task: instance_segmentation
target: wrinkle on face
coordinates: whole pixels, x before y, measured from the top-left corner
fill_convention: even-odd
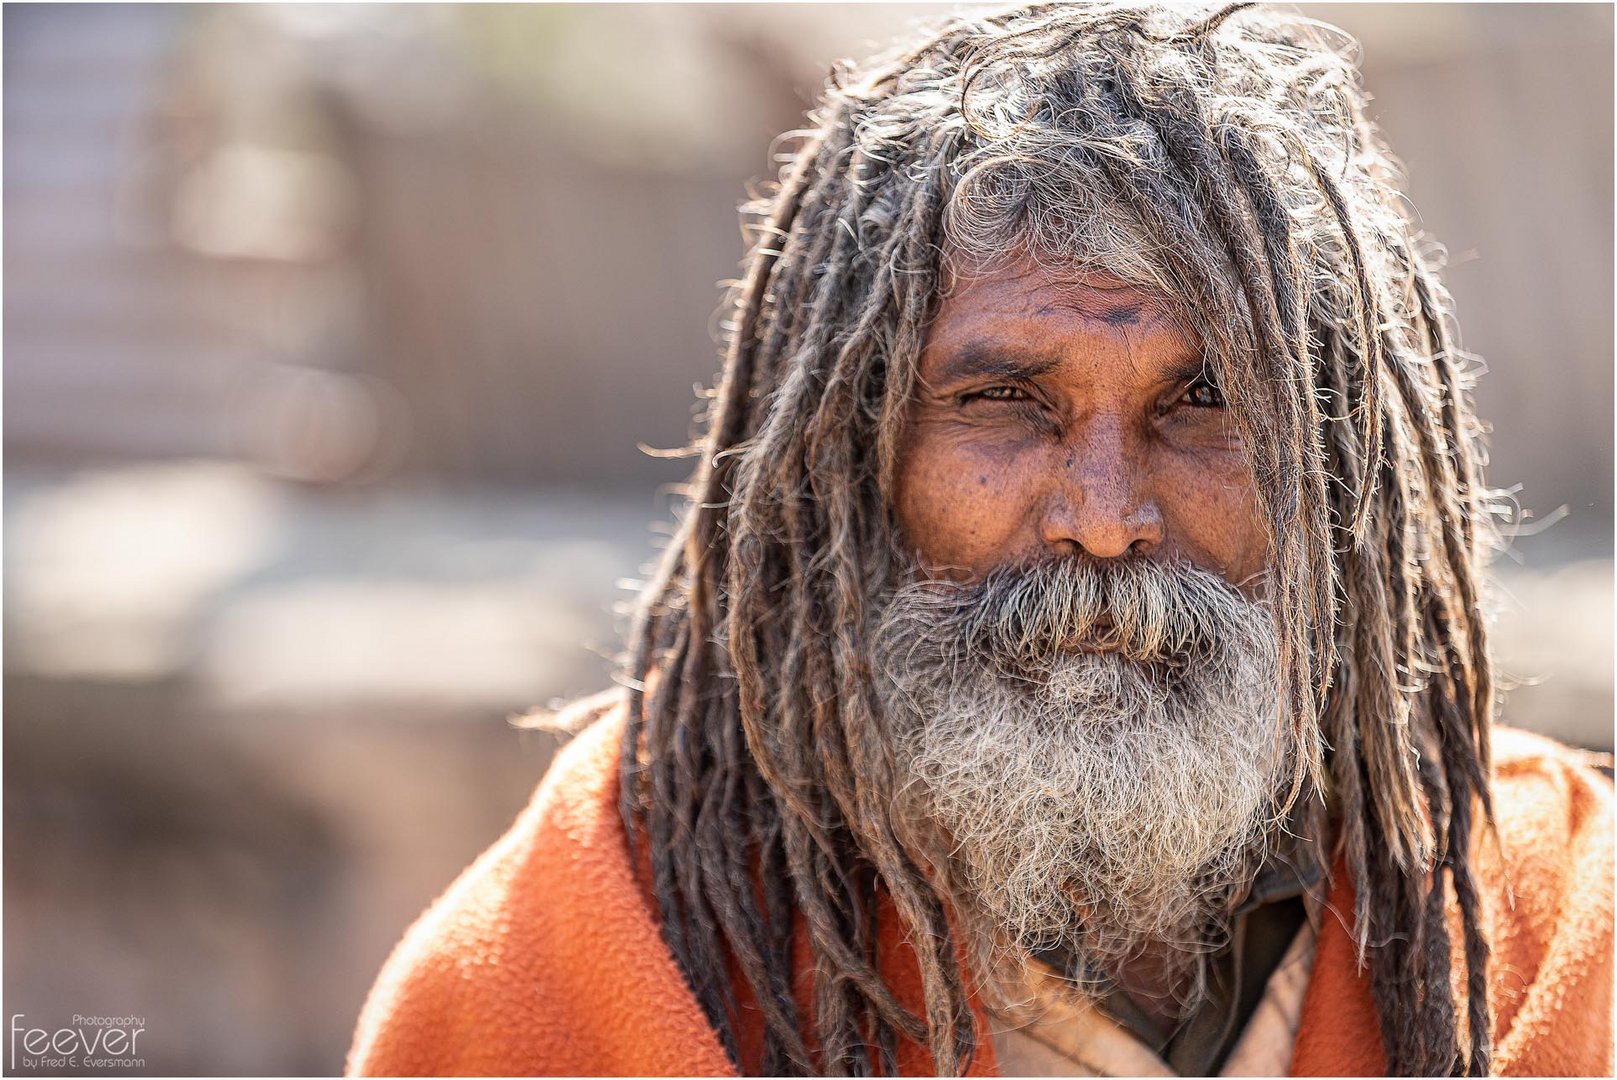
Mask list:
[[[1260,520],[1249,463],[1225,409],[1205,404],[1218,398],[1200,341],[1167,299],[1119,280],[1094,274],[1063,275],[1025,260],[950,283],[929,331],[900,460],[894,510],[903,541],[931,574],[960,579],[979,577],[997,567],[1073,555],[1185,559],[1238,584],[1259,576],[1267,560],[1267,537]]]

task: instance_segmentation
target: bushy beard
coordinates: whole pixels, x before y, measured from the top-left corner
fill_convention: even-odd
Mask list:
[[[1204,992],[1202,959],[1225,942],[1229,912],[1243,896],[1278,829],[1277,794],[1289,760],[1277,693],[1277,634],[1267,609],[1199,567],[1134,560],[1106,564],[1072,559],[994,573],[974,585],[914,579],[886,602],[875,636],[878,685],[904,788],[895,818],[920,826],[910,841],[923,849],[963,916],[979,969],[1059,948],[1080,961],[1074,978],[1111,978],[1144,955],[1187,1007]]]

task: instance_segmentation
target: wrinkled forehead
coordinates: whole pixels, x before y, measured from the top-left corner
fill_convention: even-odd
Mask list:
[[[1163,321],[1186,324],[1184,300],[1152,275],[1129,275],[1109,260],[1052,256],[1024,244],[983,257],[972,254],[961,255],[945,247],[940,267],[939,298],[945,300],[967,293],[996,292],[1008,314],[1036,318],[1063,311],[1113,326]]]

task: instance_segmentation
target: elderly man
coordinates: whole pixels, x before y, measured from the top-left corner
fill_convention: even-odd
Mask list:
[[[1412,227],[1340,34],[1263,10],[1039,6],[965,20],[834,81],[757,230],[682,529],[644,595],[620,692],[579,704],[563,720],[584,733],[560,754],[522,818],[410,931],[372,991],[348,1066],[356,1073],[824,1074],[1611,1073],[1611,787],[1562,747],[1493,726],[1495,699],[1480,592],[1492,517],[1448,299]]]

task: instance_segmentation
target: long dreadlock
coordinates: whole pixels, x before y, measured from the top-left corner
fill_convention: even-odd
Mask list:
[[[1023,249],[1071,263],[1087,258],[1174,296],[1201,336],[1247,450],[1270,544],[1270,596],[1282,634],[1283,703],[1300,747],[1292,792],[1330,792],[1333,820],[1311,799],[1312,827],[1334,836],[1357,897],[1353,924],[1394,1074],[1487,1073],[1490,1035],[1483,914],[1468,856],[1478,815],[1491,824],[1488,784],[1493,685],[1477,588],[1493,533],[1451,303],[1398,198],[1396,167],[1367,119],[1348,39],[1325,26],[1236,4],[1210,13],[1110,5],[1030,8],[953,21],[922,43],[858,68],[839,67],[772,197],[745,209],[757,222],[683,522],[644,594],[630,647],[620,806],[634,849],[649,858],[666,942],[731,1058],[740,1065],[735,969],[762,1015],[764,1074],[893,1074],[900,1039],[923,1043],[945,1075],[967,1068],[976,1043],[945,904],[889,819],[885,731],[865,655],[867,616],[899,565],[889,500],[918,359],[951,252]],[[883,979],[875,961],[877,894],[889,897],[920,962],[925,1013],[911,1014]],[[812,1023],[796,1007],[792,942],[800,920],[813,955]],[[1449,984],[1456,949],[1465,970],[1463,1010]],[[1464,940],[1452,943],[1444,915],[1452,892]]]

